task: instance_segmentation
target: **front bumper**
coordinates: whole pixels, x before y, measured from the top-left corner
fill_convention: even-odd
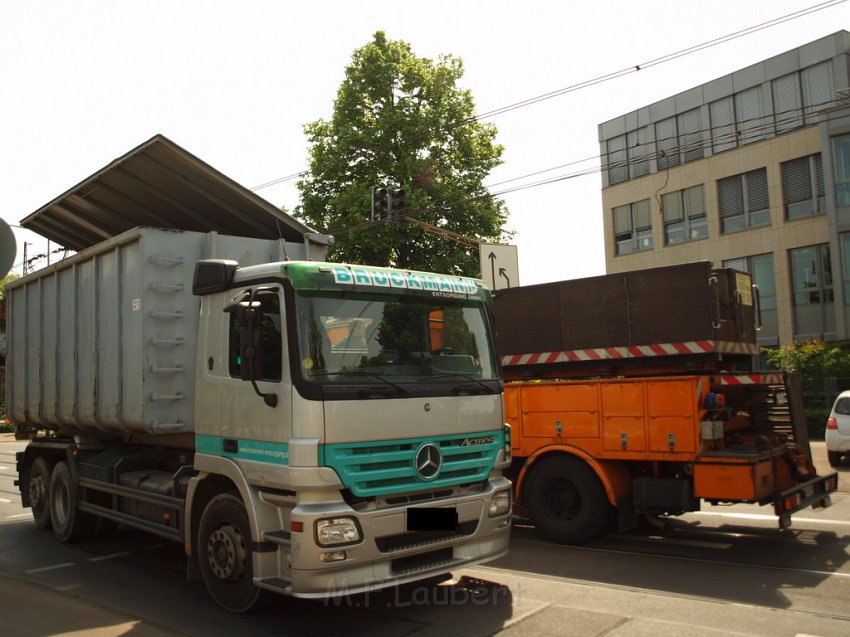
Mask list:
[[[505,514],[492,518],[488,515],[489,503],[496,492],[510,488],[510,482],[504,478],[490,479],[484,490],[476,494],[447,498],[409,506],[449,508],[457,512],[457,529],[450,532],[408,531],[407,518],[408,505],[366,512],[356,512],[343,503],[298,505],[292,510],[292,521],[303,524],[303,532],[292,533],[288,565],[278,564],[279,576],[272,579],[256,578],[257,585],[297,597],[312,598],[338,597],[367,592],[449,573],[453,570],[493,560],[505,555],[508,549],[511,520],[510,507]],[[333,547],[317,546],[314,531],[316,521],[323,517],[355,517],[362,532],[362,540],[355,544]],[[344,553],[344,559],[323,563],[322,558],[335,553],[336,560]],[[268,572],[264,567],[257,573]]]
[[[779,518],[779,528],[787,528],[791,526],[791,515],[810,506],[814,508],[824,508],[831,505],[830,494],[837,490],[837,473],[831,473],[824,476],[819,476],[776,495],[773,500],[774,512]]]

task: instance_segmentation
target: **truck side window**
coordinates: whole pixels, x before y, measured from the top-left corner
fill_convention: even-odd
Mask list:
[[[260,293],[257,298],[262,306],[261,338],[262,342],[261,363],[262,377],[257,380],[280,381],[282,377],[282,340],[280,303],[279,296],[275,293]],[[239,348],[240,328],[236,312],[230,312],[229,324],[228,364],[230,377],[241,378],[241,360],[239,354]]]

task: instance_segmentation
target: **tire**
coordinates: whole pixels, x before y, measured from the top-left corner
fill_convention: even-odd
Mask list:
[[[226,493],[214,497],[206,506],[200,520],[198,542],[198,559],[202,578],[211,597],[223,608],[234,613],[247,612],[257,604],[263,591],[254,585],[250,525],[245,507],[241,499],[233,494]]]
[[[540,533],[550,540],[558,543],[575,544],[582,543],[603,533],[611,518],[611,508],[602,485],[596,475],[585,462],[573,457],[553,456],[540,461],[533,467],[524,491],[531,519]]]
[[[839,452],[828,451],[827,453],[829,465],[833,467],[837,467],[841,465],[842,454]]]
[[[51,522],[54,534],[63,543],[92,538],[96,529],[97,518],[90,514],[80,511],[77,507],[79,497],[77,487],[73,479],[67,462],[61,461],[54,466],[50,482],[49,505]]]
[[[50,465],[43,456],[38,456],[29,468],[28,484],[29,499],[33,517],[38,527],[43,529],[50,528],[51,524],[49,500],[51,473]]]

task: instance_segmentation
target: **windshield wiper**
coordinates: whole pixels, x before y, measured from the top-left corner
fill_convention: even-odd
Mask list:
[[[400,393],[406,396],[412,396],[411,392],[403,386],[387,379],[386,377],[376,373],[360,370],[355,371],[341,372],[338,375],[345,376],[366,376],[375,378],[385,383],[396,390]],[[362,392],[366,397],[370,393],[371,388]]]
[[[467,383],[455,385],[454,389],[455,393],[461,393],[464,391],[468,391],[474,388],[478,388],[482,389],[487,393],[497,393],[494,389],[480,380],[470,375],[456,372],[446,372],[422,377],[418,380],[426,380],[436,378],[462,378],[467,380],[475,385],[471,386]]]

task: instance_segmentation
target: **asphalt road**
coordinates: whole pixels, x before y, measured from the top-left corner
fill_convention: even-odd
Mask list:
[[[561,546],[543,541],[531,527],[519,523],[514,527],[510,555],[494,563],[457,572],[453,580],[437,585],[420,585],[326,602],[276,598],[257,612],[242,617],[217,608],[200,584],[186,583],[181,547],[138,532],[122,529],[107,541],[63,545],[33,524],[28,510],[22,509],[14,480],[14,452],[21,443],[0,441],[0,636],[92,635],[144,637],[162,635],[346,635],[558,635],[631,637],[636,636],[804,635],[847,636],[850,629],[850,467],[841,468],[841,490],[828,510],[799,512],[790,531],[778,531],[775,518],[761,507],[712,507],[671,522],[665,530],[648,528],[626,535],[611,534],[584,546]]]

